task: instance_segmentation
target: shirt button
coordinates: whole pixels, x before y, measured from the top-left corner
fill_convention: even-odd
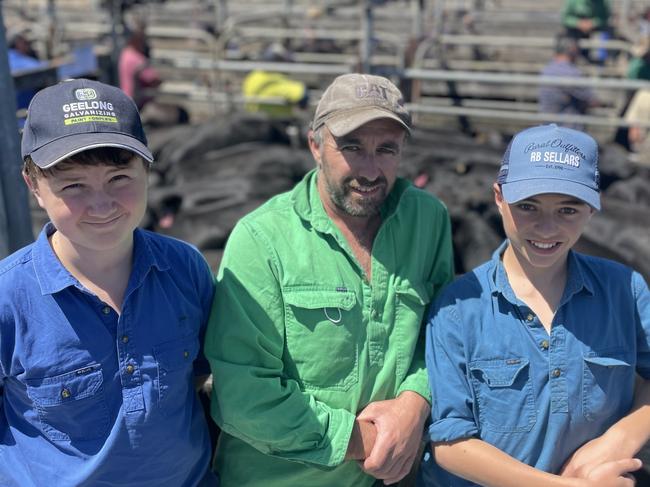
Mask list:
[[[558,368],[557,368],[552,371],[552,376],[556,378],[560,376],[561,374],[561,370]]]
[[[65,388],[61,391],[61,397],[64,399],[66,399],[70,397],[71,395],[71,393],[69,389]]]
[[[126,366],[126,372],[129,374],[133,374],[133,373],[135,369],[133,365],[130,364]]]
[[[543,340],[540,345],[543,350],[547,350],[549,348],[549,344],[548,340]]]
[[[108,306],[104,306],[102,309],[102,313],[106,315],[107,315],[111,312],[111,308]]]
[[[129,339],[128,335],[123,335],[121,339],[122,343],[126,344],[127,342],[128,344]]]
[[[188,358],[189,356],[189,352],[186,350],[184,350],[183,353],[184,358]]]
[[[531,322],[533,321],[535,317],[534,314],[530,313],[526,316],[526,320],[527,322]]]

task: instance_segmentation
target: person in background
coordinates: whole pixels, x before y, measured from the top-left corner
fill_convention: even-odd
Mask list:
[[[209,467],[211,455],[207,423],[194,387],[209,375],[209,367],[200,348],[215,288],[210,270],[200,253],[186,243],[137,228],[146,210],[148,167],[153,162],[135,103],[118,88],[84,79],[66,81],[39,91],[30,104],[22,141],[25,182],[51,221],[46,224],[35,242],[0,261],[0,480],[2,487],[82,486],[116,486],[213,487],[218,484]]]
[[[155,98],[158,88],[162,82],[159,72],[151,65],[150,54],[150,47],[146,31],[146,25],[142,20],[136,19],[130,22],[131,26],[127,30],[127,43],[121,51],[118,62],[118,69],[120,88],[133,99],[141,113],[143,123],[156,126],[165,125],[173,125],[188,122],[189,118],[187,111],[179,106],[158,102]]]
[[[629,123],[628,134],[629,147],[632,152],[632,159],[643,163],[650,164],[650,137],[648,134],[649,129],[647,125],[650,121],[650,89],[639,89],[635,94],[631,100],[628,108],[625,113],[625,120]]]
[[[538,92],[538,107],[540,113],[574,115],[585,115],[592,108],[600,104],[592,90],[587,87],[581,86],[542,85]],[[574,38],[563,36],[557,36],[555,44],[555,53],[553,59],[543,68],[541,75],[546,76],[578,78],[582,77],[582,73],[575,63],[579,53],[577,42]],[[582,123],[556,121],[562,125],[576,129],[582,129]]]
[[[17,27],[7,29],[7,42],[9,67],[12,75],[22,71],[38,69],[46,67],[49,63],[39,60],[36,51],[34,50],[30,38],[30,32],[29,28],[17,26]],[[29,103],[38,90],[31,88],[16,91],[16,106],[17,110],[24,110],[28,107]]]
[[[611,38],[611,29],[609,21],[611,13],[611,9],[609,0],[565,0],[561,15],[562,21],[565,31],[565,36],[573,38],[577,42],[582,39],[588,39],[596,36],[605,40]],[[595,63],[601,64],[605,61],[606,55],[604,51],[599,51],[599,55],[597,59],[590,58],[589,49],[582,49],[578,52],[586,59]]]
[[[402,153],[412,122],[398,88],[386,78],[358,73],[338,76],[325,91],[317,107],[309,134],[309,145],[317,166],[292,191],[275,197],[239,221],[230,235],[217,277],[215,300],[204,347],[214,373],[213,417],[222,429],[214,465],[224,486],[313,486],[360,487],[397,482],[408,474],[421,449],[424,424],[430,410],[421,325],[426,305],[454,275],[448,211],[438,199],[396,176]]]
[[[507,239],[495,252],[492,259],[450,284],[432,306],[427,329],[426,356],[433,399],[432,418],[429,434],[434,454],[433,473],[426,485],[452,487],[486,486],[491,487],[633,487],[630,472],[641,468],[641,460],[633,458],[650,437],[650,291],[641,274],[619,263],[577,253],[573,248],[593,214],[600,209],[598,150],[595,140],[585,133],[551,124],[527,129],[515,135],[505,153],[493,190]]]
[[[242,83],[242,90],[244,97],[247,101],[245,106],[248,111],[258,113],[265,113],[274,119],[289,120],[296,116],[295,108],[306,109],[308,102],[308,94],[306,86],[303,82],[291,79],[284,74],[269,70],[255,69],[247,74]],[[278,43],[273,43],[265,49],[262,60],[266,62],[292,62],[291,56],[285,47]]]

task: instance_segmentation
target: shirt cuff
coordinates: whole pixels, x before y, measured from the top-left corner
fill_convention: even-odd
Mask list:
[[[406,377],[400,386],[397,391],[396,397],[405,391],[412,391],[417,393],[425,399],[431,405],[431,392],[426,371],[423,369]]]
[[[448,418],[433,422],[428,429],[428,437],[431,442],[449,442],[465,438],[474,437],[478,435],[478,430],[476,426],[473,422],[464,419],[454,418]]]

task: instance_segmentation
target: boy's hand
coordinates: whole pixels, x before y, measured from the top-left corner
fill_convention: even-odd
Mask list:
[[[560,474],[564,477],[571,477],[588,478],[590,472],[604,463],[623,459],[620,446],[609,438],[605,434],[586,443],[572,454],[564,465]]]
[[[593,469],[586,478],[587,482],[585,485],[596,487],[635,487],[635,479],[628,473],[638,470],[642,465],[641,459],[634,459],[624,459],[605,463]]]

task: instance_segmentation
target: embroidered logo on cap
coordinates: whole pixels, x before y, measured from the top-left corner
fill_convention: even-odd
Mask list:
[[[581,161],[587,157],[579,147],[571,143],[564,142],[561,138],[556,138],[539,143],[529,143],[524,150],[524,154],[530,154],[530,162],[551,163],[560,164],[573,167],[580,167]],[[551,149],[559,149],[558,151]]]
[[[79,101],[92,100],[97,98],[97,95],[95,90],[91,88],[84,88],[80,89],[75,90],[75,96]]]
[[[99,100],[97,100],[97,92],[92,88],[81,88],[74,91],[75,98],[80,101],[62,105],[62,109],[64,113],[64,124],[69,125],[81,123],[97,122],[110,123],[119,123],[112,103]]]
[[[378,98],[387,101],[388,99],[386,91],[386,88],[370,82],[367,86],[357,86],[356,91],[357,98],[370,98],[368,97]]]

